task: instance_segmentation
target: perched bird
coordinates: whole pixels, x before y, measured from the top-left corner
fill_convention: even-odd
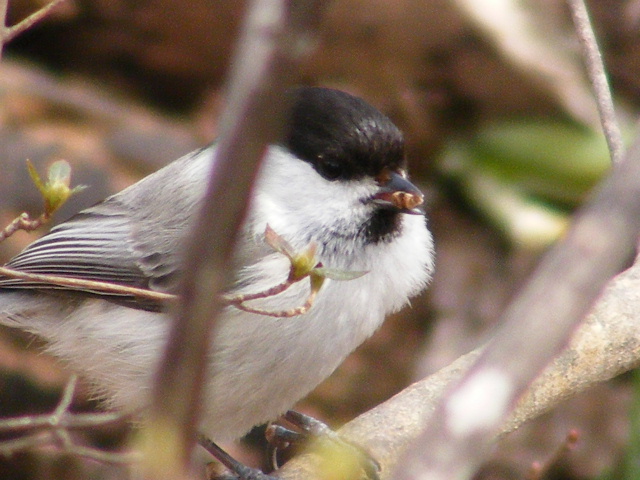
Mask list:
[[[420,206],[423,194],[406,177],[403,135],[385,115],[364,101],[335,89],[302,87],[289,92],[292,107],[286,135],[266,151],[235,258],[234,282],[230,294],[261,292],[283,281],[289,273],[290,261],[264,242],[267,225],[298,252],[315,244],[317,260],[325,267],[347,272],[367,272],[349,281],[326,280],[309,312],[289,319],[245,312],[231,305],[225,308],[209,353],[211,372],[207,380],[200,431],[216,442],[239,438],[254,426],[278,417],[333,372],[349,353],[377,330],[387,314],[398,310],[427,285],[433,270],[433,242]],[[216,143],[179,159],[119,193],[57,226],[6,264],[19,271],[101,281],[177,294],[182,271],[183,248],[203,196]],[[165,305],[147,300],[0,276],[0,323],[32,333],[45,340],[47,352],[57,357],[89,383],[108,409],[139,410],[147,404],[155,371],[167,340],[170,319]],[[280,294],[251,301],[251,306],[272,312],[303,305],[309,293],[309,283],[301,280]]]

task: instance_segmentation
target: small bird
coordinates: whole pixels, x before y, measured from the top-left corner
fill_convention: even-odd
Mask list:
[[[200,431],[215,442],[237,439],[256,425],[275,419],[327,378],[352,351],[377,330],[387,315],[402,308],[429,283],[433,269],[433,241],[420,207],[424,196],[407,178],[403,135],[389,119],[365,101],[338,90],[303,86],[288,92],[292,107],[285,135],[266,150],[235,256],[231,296],[264,291],[288,278],[291,261],[264,242],[267,226],[298,252],[315,245],[315,259],[325,267],[343,272],[366,272],[360,277],[345,281],[325,280],[311,308],[305,314],[287,319],[243,311],[231,305],[224,309],[209,355],[211,374],[207,377]],[[184,248],[204,193],[216,143],[179,159],[106,200],[72,217],[26,248],[6,265],[15,270],[113,283],[175,294],[179,293]],[[165,304],[124,296],[0,276],[0,322],[43,338],[46,350],[85,379],[106,408],[137,412],[148,404],[152,382],[169,334],[170,318]],[[279,294],[252,301],[250,306],[267,311],[282,311],[304,304],[309,294],[309,283],[301,281]]]

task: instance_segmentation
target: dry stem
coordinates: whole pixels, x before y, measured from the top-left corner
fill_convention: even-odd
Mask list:
[[[53,0],[49,3],[15,25],[8,27],[6,25],[6,14],[8,6],[8,0],[0,0],[0,56],[3,49],[4,45],[46,17],[54,8],[65,0]]]
[[[45,213],[41,214],[37,219],[31,219],[28,213],[24,212],[5,227],[0,233],[0,242],[1,242],[13,235],[16,231],[23,230],[29,232],[38,228],[49,221],[50,216]]]
[[[602,58],[584,0],[568,0],[568,4],[571,10],[577,35],[581,44],[589,78],[593,88],[601,123],[612,161],[616,164],[623,160],[624,148],[622,136],[616,116],[611,92]]]
[[[87,458],[107,463],[122,464],[130,464],[140,458],[133,452],[109,452],[76,444],[70,433],[72,429],[95,428],[116,423],[125,423],[130,415],[121,413],[112,412],[85,414],[78,414],[70,412],[71,405],[78,378],[73,375],[65,387],[60,401],[52,413],[44,415],[33,415],[0,420],[0,432],[24,432],[23,437],[0,442],[0,455],[9,456],[21,451],[55,444],[63,451]]]

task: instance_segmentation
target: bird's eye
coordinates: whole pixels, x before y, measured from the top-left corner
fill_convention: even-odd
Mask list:
[[[382,170],[374,177],[378,185],[384,185],[390,181],[391,177],[391,171],[387,168],[385,168]]]
[[[343,168],[342,164],[338,161],[334,159],[324,158],[319,158],[317,165],[317,169],[320,175],[324,178],[331,181],[335,180],[342,176],[343,172]]]

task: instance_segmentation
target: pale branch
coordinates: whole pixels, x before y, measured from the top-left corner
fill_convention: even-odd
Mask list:
[[[133,296],[137,298],[161,302],[173,302],[177,299],[176,295],[159,292],[147,289],[126,286],[113,283],[89,280],[55,275],[31,273],[9,268],[4,266],[0,268],[0,275],[11,278],[63,287],[67,287],[73,289],[98,293]]]
[[[70,434],[71,430],[95,428],[116,424],[125,424],[129,419],[131,414],[116,412],[93,413],[89,414],[73,413],[70,409],[77,382],[77,378],[73,375],[64,389],[59,403],[51,414],[33,415],[4,419],[0,419],[0,432],[9,433],[21,433],[20,437],[0,442],[0,455],[9,456],[21,451],[34,449],[52,445],[56,445],[62,451],[101,462],[119,464],[131,464],[141,457],[135,452],[110,452],[76,444]]]
[[[30,415],[6,418],[0,419],[0,432],[5,433],[16,433],[47,428],[54,425],[70,430],[77,430],[122,423],[126,423],[130,418],[132,414],[126,414],[119,412],[108,412],[86,413],[75,413],[66,415],[58,420],[50,414],[38,415]]]
[[[243,311],[260,315],[281,318],[290,318],[302,315],[308,312],[311,307],[312,307],[318,292],[317,290],[311,290],[311,291],[303,305],[286,310],[273,311],[252,307],[243,303],[235,303],[232,305]]]
[[[220,295],[229,285],[233,252],[248,206],[248,198],[257,174],[259,162],[267,146],[279,137],[285,124],[288,106],[282,102],[284,91],[296,82],[299,65],[311,53],[319,23],[322,0],[254,0],[249,3],[228,82],[227,104],[220,119],[221,131],[215,154],[215,171],[211,172],[204,200],[186,249],[185,270],[190,273],[183,278],[181,298],[170,333],[168,343],[157,373],[148,420],[141,435],[145,456],[145,478],[184,478],[189,471],[199,418],[210,344],[216,320],[223,306]],[[158,451],[169,451],[158,465],[153,460]]]
[[[64,447],[64,452],[88,459],[104,463],[116,465],[123,465],[130,466],[140,462],[141,456],[139,452],[133,451],[116,452],[101,450],[96,448],[72,444]]]
[[[66,0],[52,0],[52,1],[11,27],[6,27],[4,22],[2,23],[3,27],[1,38],[2,45],[6,44],[38,22],[42,20],[48,15],[50,14],[53,9]],[[6,0],[5,7],[5,15],[1,17],[4,20],[6,16],[6,4],[8,4],[8,0]]]
[[[397,478],[401,480],[422,479],[464,478],[473,472],[489,449],[491,440],[512,409],[516,401],[544,368],[562,349],[607,282],[624,266],[635,250],[640,227],[640,135],[624,161],[619,163],[608,178],[600,185],[595,196],[578,212],[565,237],[548,252],[517,298],[506,308],[499,322],[500,328],[474,365],[438,404],[423,433],[401,460],[403,467]]]
[[[131,465],[140,461],[141,455],[135,451],[119,452],[112,452],[101,450],[96,448],[78,445],[69,440],[62,443],[56,441],[57,437],[50,431],[45,431],[28,435],[16,439],[0,441],[0,456],[8,457],[23,451],[47,447],[57,442],[60,451],[81,457],[105,463],[125,465]]]
[[[593,88],[601,123],[612,161],[616,164],[623,160],[624,153],[624,144],[619,124],[616,118],[615,110],[611,92],[601,53],[598,47],[597,41],[584,0],[567,0],[571,11],[576,32],[581,45],[589,79]]]
[[[0,441],[0,456],[8,457],[22,451],[35,449],[39,447],[43,447],[51,444],[51,438],[49,434],[36,433],[9,440]]]
[[[21,230],[29,232],[34,230],[47,223],[50,218],[46,213],[41,214],[38,218],[32,220],[26,211],[16,218],[5,227],[0,233],[0,242],[1,242],[8,238],[18,231]]]
[[[509,418],[500,428],[494,441],[548,411],[563,401],[595,385],[615,377],[640,365],[640,286],[640,260],[633,267],[619,275],[608,285],[597,304],[574,335],[568,347],[544,371],[519,400]],[[467,372],[483,351],[479,349],[463,356],[448,366],[407,388],[392,398],[359,416],[340,429],[339,433],[348,440],[364,447],[382,466],[381,476],[383,480],[391,478],[402,454],[415,443],[425,422],[433,413],[438,403],[452,386]],[[320,460],[316,454],[306,454],[293,459],[276,473],[282,480],[321,480],[317,473]]]
[[[222,299],[227,304],[236,306],[249,301],[271,297],[279,294],[289,289],[292,285],[299,280],[293,281],[288,277],[286,280],[265,290],[259,292],[234,295],[223,295]]]
[[[8,9],[8,0],[0,0],[0,59],[1,59],[4,47],[4,34],[7,28],[6,25],[6,20]]]

